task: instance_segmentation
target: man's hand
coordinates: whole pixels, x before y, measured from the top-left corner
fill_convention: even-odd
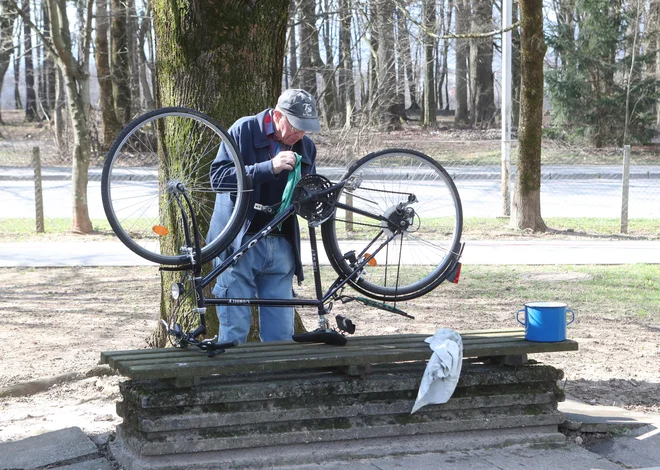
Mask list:
[[[277,174],[281,173],[283,171],[292,171],[295,167],[297,160],[294,152],[290,151],[283,151],[279,153],[271,160],[274,173]]]

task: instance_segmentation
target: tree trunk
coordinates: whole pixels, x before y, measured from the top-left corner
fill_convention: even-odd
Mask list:
[[[519,148],[511,224],[518,229],[530,229],[535,232],[547,230],[547,228],[541,216],[540,193],[541,189],[541,156],[544,77],[543,70],[544,59],[547,47],[544,41],[543,28],[543,0],[520,0],[521,24],[521,112],[518,138]]]
[[[141,90],[147,110],[149,111],[155,109],[156,105],[153,95],[151,84],[147,77],[147,69],[151,69],[152,75],[154,75],[152,68],[149,63],[145,54],[145,43],[148,39],[151,28],[151,23],[150,19],[151,11],[151,7],[150,3],[147,3],[146,11],[141,22],[138,37],[139,48],[138,52],[139,68]]]
[[[449,110],[450,107],[449,96],[448,57],[449,53],[449,39],[445,38],[443,41],[443,56],[442,73],[445,80],[445,109]],[[446,20],[443,26],[443,35],[447,35],[451,30],[451,23],[454,1],[452,0],[448,0],[446,11]]]
[[[13,34],[14,24],[18,14],[13,8],[10,8],[6,0],[0,0],[0,86],[0,94],[1,94],[4,77],[8,68],[13,50]],[[4,123],[0,112],[0,124]]]
[[[142,107],[142,103],[140,93],[140,67],[138,50],[138,24],[135,0],[127,0],[127,47],[129,58],[129,84],[130,88],[132,116],[140,114]]]
[[[111,62],[114,108],[117,119],[122,126],[130,122],[132,115],[131,104],[130,69],[129,65],[130,61],[128,50],[127,23],[127,11],[123,0],[110,0],[111,22]]]
[[[20,92],[20,68],[21,46],[21,40],[20,42],[21,33],[20,28],[17,28],[17,44],[13,52],[14,58],[13,57],[14,81],[14,108],[17,110],[23,109],[23,107]]]
[[[369,15],[368,32],[369,36],[368,43],[369,57],[368,66],[367,93],[364,94],[365,102],[363,108],[367,114],[367,122],[375,125],[379,125],[379,117],[378,106],[379,102],[378,91],[378,59],[377,61],[379,46],[379,31],[377,26],[378,10],[378,0],[369,0]]]
[[[424,34],[423,40],[424,48],[424,102],[423,107],[424,113],[421,125],[425,128],[429,127],[433,128],[437,126],[436,113],[434,62],[434,49],[435,43],[434,38],[428,34]],[[436,11],[435,0],[424,0],[422,7],[423,8],[422,19],[425,30],[434,30],[436,26]]]
[[[351,27],[352,13],[351,4],[350,0],[339,0],[340,28],[339,39],[340,43],[339,56],[339,92],[338,92],[340,104],[344,111],[342,112],[344,126],[348,128],[352,127],[353,121],[353,115],[355,108],[355,92],[353,76],[353,65],[351,43]]]
[[[66,124],[66,115],[64,112],[66,105],[66,100],[63,82],[62,73],[59,67],[55,67],[55,105],[53,115],[53,123],[55,131],[55,142],[58,149],[64,148],[64,144]]]
[[[472,38],[470,42],[471,60],[472,101],[473,105],[472,112],[472,123],[479,126],[486,126],[490,124],[494,116],[495,111],[493,74],[492,69],[493,47],[492,37],[486,38]],[[478,34],[490,31],[492,27],[492,0],[475,0],[471,31]]]
[[[108,29],[109,21],[107,0],[96,0],[96,23],[95,46],[95,57],[99,87],[99,103],[101,115],[101,147],[107,150],[122,129],[122,126],[117,117],[114,106],[112,77],[109,60],[108,37]]]
[[[280,93],[289,5],[289,0],[277,0],[247,4],[222,1],[218,0],[192,3],[181,0],[155,0],[153,4],[154,27],[158,48],[156,60],[161,106],[186,106],[209,114],[227,127],[241,116],[251,115],[275,104]],[[169,315],[169,293],[172,277],[164,272],[161,279],[162,292],[161,317],[167,319]],[[215,334],[218,327],[217,318],[209,307],[207,314],[209,335]],[[164,331],[161,327],[152,335],[151,345],[163,346],[166,340]],[[207,203],[212,211],[214,195],[210,194]],[[201,227],[203,233],[208,227]]]
[[[43,103],[44,107],[49,111],[51,121],[52,121],[55,108],[56,84],[56,69],[54,59],[51,53],[45,50],[44,70],[45,86],[45,100]],[[44,1],[42,5],[44,22],[44,36],[50,41],[52,41],[52,37],[48,9],[48,2]]]
[[[289,45],[289,68],[288,72],[289,76],[289,88],[300,88],[296,85],[298,78],[298,58],[297,53],[298,45],[296,31],[296,2],[291,1],[290,5],[289,14],[290,18],[289,29],[289,37],[288,41]]]
[[[301,0],[299,4],[300,32],[299,36],[300,42],[300,65],[299,72],[300,78],[299,83],[300,87],[308,91],[313,95],[317,96],[316,73],[313,62],[314,46],[317,37],[315,25],[316,19],[314,8],[315,4],[314,0]],[[315,49],[318,51],[318,44]]]
[[[520,32],[520,28],[516,28],[512,30],[512,128],[518,129],[520,112]],[[518,21],[519,15],[519,10],[517,2],[513,2],[512,7],[512,23]]]
[[[394,55],[394,3],[389,1],[383,1],[378,5],[377,16],[379,43],[377,58],[378,67],[377,72],[377,76],[379,103],[379,129],[383,131],[389,131],[397,129],[401,127],[399,115],[397,111],[396,82]]]
[[[651,0],[649,8],[649,24],[651,28],[651,40],[649,46],[650,52],[654,58],[653,65],[651,66],[654,73],[654,78],[657,84],[660,84],[660,0]],[[656,100],[655,108],[656,114],[656,132],[660,135],[660,100]],[[656,92],[658,92],[659,85],[656,85]]]
[[[410,100],[410,110],[417,110],[419,108],[416,78],[413,67],[410,40],[410,34],[407,21],[405,15],[399,12],[398,17],[398,24],[400,37],[399,42],[402,49],[402,60],[404,65],[405,77],[406,77],[409,90]]]
[[[459,125],[463,125],[467,124],[469,120],[468,107],[468,85],[467,66],[469,47],[469,41],[466,39],[456,39],[455,47],[456,53],[456,65],[455,69],[456,81],[455,89],[456,109],[454,120],[455,124]],[[468,30],[470,10],[470,0],[455,0],[456,20],[456,34],[466,34]]]
[[[29,122],[35,121],[39,119],[37,109],[37,105],[34,84],[33,56],[30,26],[24,22],[24,33],[23,37],[24,51],[25,81],[26,98],[25,105],[25,120]],[[30,0],[23,0],[22,5],[23,13],[26,17],[30,17]]]

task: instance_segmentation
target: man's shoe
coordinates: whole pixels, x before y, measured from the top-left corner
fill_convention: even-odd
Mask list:
[[[305,333],[295,334],[291,337],[294,341],[304,343],[302,342],[324,343],[329,345],[344,346],[347,342],[347,338],[335,330],[329,329],[317,329],[313,331]]]

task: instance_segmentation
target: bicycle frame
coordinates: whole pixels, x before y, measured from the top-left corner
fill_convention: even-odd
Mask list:
[[[195,310],[200,316],[200,326],[190,335],[194,337],[206,332],[205,312],[207,305],[226,306],[309,306],[318,308],[319,324],[320,328],[328,328],[325,305],[331,300],[335,299],[346,283],[361,273],[363,268],[391,241],[401,233],[399,229],[394,230],[378,247],[368,254],[364,250],[357,258],[362,258],[348,276],[338,276],[329,289],[324,292],[321,281],[315,223],[308,222],[308,226],[311,250],[316,299],[290,299],[206,298],[202,290],[229,268],[237,263],[241,257],[263,238],[267,236],[282,222],[297,212],[292,204],[275,218],[265,229],[251,237],[247,242],[243,243],[237,251],[205,276],[201,276],[201,248],[197,221],[190,201],[185,192],[185,188],[179,188],[174,194],[183,215],[186,248],[191,255],[191,264],[183,268],[169,268],[168,270],[186,271],[192,267],[194,275],[192,280],[196,293],[197,306]],[[334,206],[382,221],[389,222],[387,218],[335,201]],[[340,182],[328,188],[314,193],[301,201],[301,203],[313,201],[315,197],[323,196],[343,187],[346,182]],[[191,216],[190,227],[187,227],[188,223],[179,194],[181,194],[189,209]],[[382,234],[382,230],[366,247],[371,247]],[[404,312],[394,310],[387,310],[410,318],[414,318]]]

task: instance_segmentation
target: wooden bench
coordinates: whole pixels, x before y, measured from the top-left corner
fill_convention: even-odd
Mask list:
[[[336,458],[354,458],[358,440],[360,458],[393,454],[470,448],[476,438],[483,445],[520,442],[552,443],[564,440],[557,427],[564,420],[556,405],[564,397],[557,385],[564,373],[548,365],[523,361],[528,354],[578,350],[577,342],[542,343],[525,341],[522,329],[462,331],[464,363],[456,390],[447,404],[425,406],[414,414],[410,414],[431,350],[424,340],[429,334],[351,337],[345,347],[287,342],[240,345],[210,358],[201,350],[172,348],[103,352],[100,360],[130,379],[120,383],[122,401],[117,404],[117,413],[124,419],[110,448],[117,461],[129,470],[188,469],[192,466],[211,469],[242,468],[264,468],[291,463],[292,454],[298,464],[322,461],[325,454]]]
[[[251,343],[227,349],[225,353],[209,358],[204,352],[192,347],[187,349],[169,348],[102,352],[101,361],[130,379],[184,379],[239,372],[274,371],[331,367],[349,371],[353,368],[367,368],[373,364],[428,360],[432,352],[424,340],[430,334],[402,334],[383,336],[359,336],[349,338],[347,345],[340,347],[321,344],[304,344],[291,342]],[[578,344],[571,340],[553,343],[530,342],[524,339],[524,329],[502,329],[498,330],[481,330],[460,332],[463,342],[463,358],[490,358],[497,360],[510,356],[522,356],[527,354],[578,350]]]

